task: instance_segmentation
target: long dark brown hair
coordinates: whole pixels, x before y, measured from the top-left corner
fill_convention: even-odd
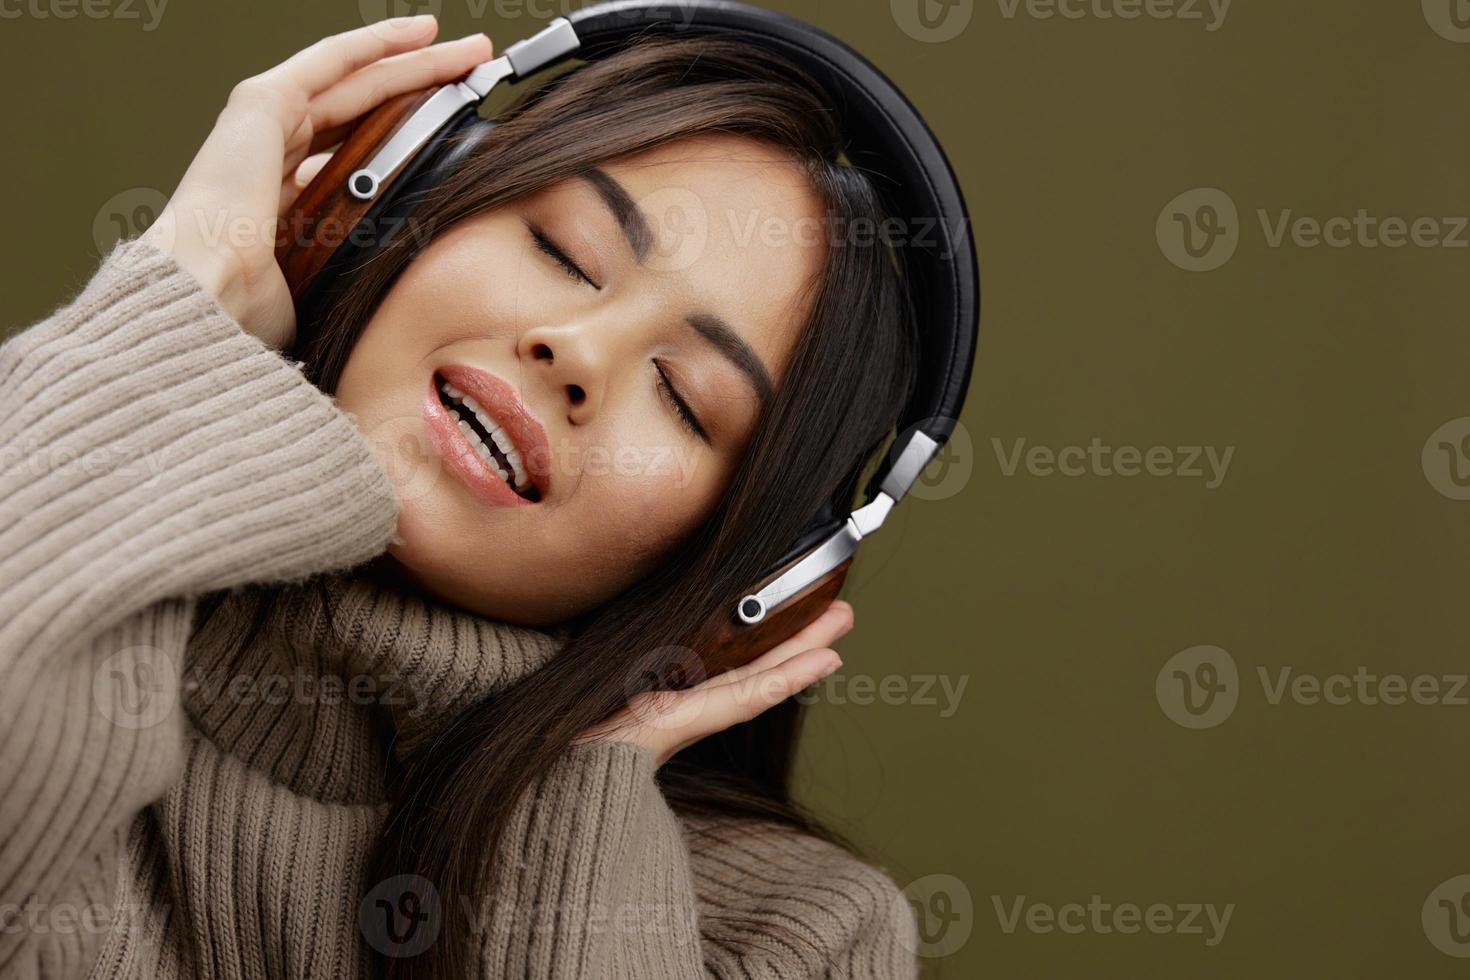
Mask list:
[[[408,758],[394,780],[394,807],[370,882],[413,873],[431,882],[441,896],[469,896],[494,861],[510,809],[537,777],[565,753],[575,738],[619,709],[631,694],[685,667],[679,652],[699,642],[702,626],[733,604],[789,548],[812,517],[828,505],[841,510],[852,503],[864,462],[882,447],[913,385],[916,354],[913,317],[897,261],[875,236],[849,233],[879,227],[885,215],[872,179],[843,161],[843,139],[816,85],[797,66],[748,44],[717,38],[674,37],[644,40],[612,56],[577,67],[514,104],[446,179],[426,192],[413,217],[418,231],[357,267],[315,325],[314,337],[297,354],[321,389],[332,393],[355,341],[399,273],[432,237],[457,223],[606,161],[685,137],[714,133],[739,134],[784,151],[803,168],[827,216],[828,246],[783,382],[761,417],[730,484],[710,515],[658,570],[574,623],[568,643],[549,665],[455,716],[428,745]],[[752,721],[701,741],[660,768],[659,783],[670,805],[682,814],[770,821],[831,838],[791,801],[788,784],[801,707],[793,699]],[[438,939],[421,955],[382,961],[391,979],[468,976],[471,925],[444,915]]]

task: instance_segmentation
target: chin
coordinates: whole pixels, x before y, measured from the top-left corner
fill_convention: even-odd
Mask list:
[[[399,540],[389,546],[387,552],[400,583],[436,600],[493,620],[526,627],[550,627],[566,621],[582,611],[566,601],[572,597],[560,595],[547,596],[544,590],[529,590],[539,578],[525,575],[509,576],[513,581],[486,580],[468,581],[461,570],[446,565],[442,560],[443,551],[424,539],[413,534],[411,523],[400,520]]]

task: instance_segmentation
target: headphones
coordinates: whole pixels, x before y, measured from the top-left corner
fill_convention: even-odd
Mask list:
[[[364,228],[393,227],[411,212],[418,193],[450,172],[475,141],[452,138],[474,127],[495,125],[479,117],[478,106],[501,81],[520,79],[572,57],[590,61],[613,53],[647,35],[673,32],[719,34],[760,46],[795,62],[816,80],[847,139],[847,159],[873,178],[890,214],[911,217],[915,235],[895,246],[917,319],[920,345],[918,375],[913,395],[898,421],[898,437],[867,486],[864,504],[845,517],[825,512],[713,630],[720,668],[740,663],[812,621],[838,593],[860,541],[878,529],[949,436],[962,407],[973,364],[979,312],[978,271],[967,211],[956,179],[942,149],[914,107],[878,69],[836,38],[795,18],[732,0],[612,0],[575,11],[474,69],[463,80],[391,100],[360,121],[297,200],[287,221],[295,228],[336,229],[342,234],[289,235],[276,253],[296,303],[298,325],[306,325],[343,278],[340,274],[389,244],[393,235],[359,234]]]

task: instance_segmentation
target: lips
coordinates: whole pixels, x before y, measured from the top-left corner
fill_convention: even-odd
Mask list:
[[[491,506],[529,506],[546,499],[550,490],[550,446],[543,427],[524,406],[512,386],[494,374],[467,365],[457,364],[442,366],[431,376],[423,412],[428,433],[442,459],[477,497]]]

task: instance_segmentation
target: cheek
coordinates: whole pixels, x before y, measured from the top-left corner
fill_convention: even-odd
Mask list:
[[[375,310],[351,351],[335,396],[341,407],[357,415],[366,431],[396,444],[413,432],[422,435],[421,415],[427,372],[419,368],[436,350],[471,336],[478,338],[513,337],[523,313],[519,300],[528,293],[517,277],[522,272],[513,241],[505,240],[510,231],[491,222],[476,222],[446,233],[404,269]],[[492,277],[485,270],[493,257],[498,272]],[[411,457],[401,465],[412,465]]]
[[[608,441],[586,451],[577,520],[585,545],[581,552],[594,560],[604,574],[634,580],[644,575],[666,557],[669,551],[695,529],[717,503],[727,478],[714,454],[702,447],[648,440],[647,433],[610,434]]]
[[[523,245],[508,221],[498,217],[465,223],[438,238],[405,268],[372,317],[369,333],[381,324],[400,351],[420,355],[466,336],[483,338],[513,335],[524,316],[525,300],[532,295]]]

